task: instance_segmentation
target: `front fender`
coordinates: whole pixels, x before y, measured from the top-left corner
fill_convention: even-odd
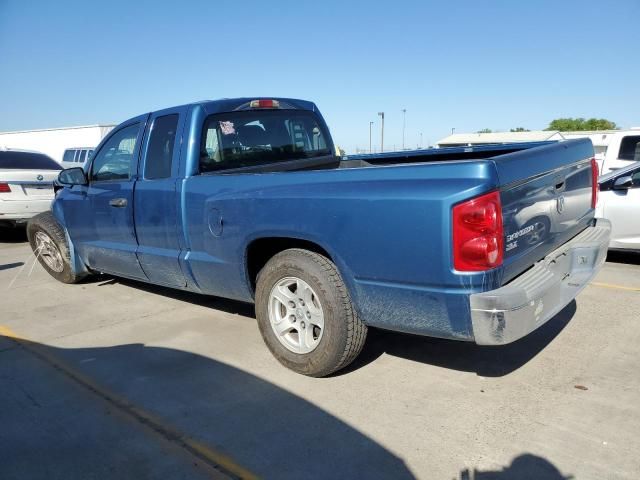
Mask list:
[[[52,214],[56,220],[63,229],[65,233],[65,237],[69,248],[71,267],[76,275],[88,275],[90,272],[78,254],[72,239],[71,238],[65,222],[64,211],[59,202],[54,199],[51,206]]]

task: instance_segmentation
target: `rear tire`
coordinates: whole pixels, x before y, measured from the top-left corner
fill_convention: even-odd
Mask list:
[[[45,212],[32,217],[27,224],[27,236],[31,247],[39,262],[48,273],[57,280],[64,283],[70,284],[77,283],[85,276],[76,274],[72,268],[71,264],[69,248],[64,231],[51,212]]]
[[[304,375],[316,377],[326,376],[347,366],[355,359],[362,349],[366,339],[367,327],[359,318],[342,279],[334,264],[324,256],[304,249],[288,249],[273,256],[258,274],[256,292],[256,314],[261,334],[268,348],[278,361],[291,370]]]

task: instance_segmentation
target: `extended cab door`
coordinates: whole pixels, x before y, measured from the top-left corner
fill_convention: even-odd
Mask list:
[[[143,154],[135,189],[134,213],[138,244],[137,257],[148,279],[155,283],[178,287],[186,285],[186,280],[182,272],[179,261],[180,250],[179,199],[177,195],[177,182],[181,145],[182,131],[184,126],[187,107],[178,107],[153,113],[148,121],[143,150]]]
[[[76,211],[75,225],[83,232],[79,237],[79,247],[88,265],[91,269],[138,279],[147,279],[136,257],[137,243],[133,215],[133,196],[140,146],[147,114],[130,120],[111,133],[94,156],[89,171],[89,184],[86,190],[86,197],[80,201],[85,207]],[[77,218],[79,213],[83,213],[83,218]],[[72,224],[71,231],[72,239],[74,229]]]

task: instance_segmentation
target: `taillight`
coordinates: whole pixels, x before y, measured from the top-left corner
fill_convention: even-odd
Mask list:
[[[482,271],[494,268],[500,265],[503,260],[503,229],[500,193],[496,191],[477,197],[454,206],[452,210],[453,236],[453,258],[454,268],[459,271]]]
[[[259,100],[254,100],[250,102],[250,108],[279,108],[280,106],[279,102],[277,100],[265,99],[261,99]]]
[[[11,191],[11,189],[8,183],[0,183],[0,193],[10,193]]]
[[[598,182],[599,170],[597,162],[594,157],[591,160],[592,185],[592,191],[591,208],[595,208],[597,204],[598,195],[599,187]]]

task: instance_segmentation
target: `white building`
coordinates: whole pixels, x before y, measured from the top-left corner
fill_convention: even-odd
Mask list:
[[[89,126],[82,126],[23,131],[7,132],[0,132],[0,147],[37,151],[48,155],[56,161],[61,162],[65,149],[78,148],[93,149],[116,125],[91,125]]]
[[[557,141],[565,139],[562,132],[556,131],[526,131],[524,132],[502,132],[480,133],[465,133],[453,134],[438,141],[437,145],[441,147],[466,146],[488,144],[496,144],[515,143],[545,141]]]

